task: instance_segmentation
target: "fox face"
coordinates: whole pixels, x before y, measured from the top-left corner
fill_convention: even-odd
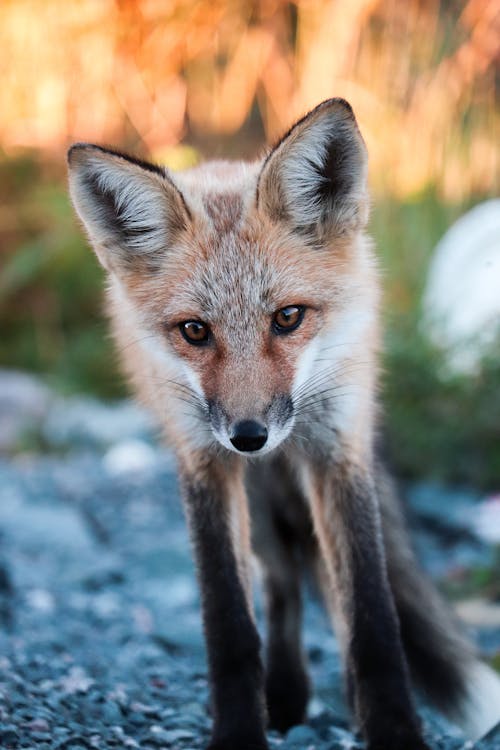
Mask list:
[[[247,226],[244,234],[236,229],[225,233],[215,228],[202,253],[196,248],[197,261],[187,274],[182,284],[173,285],[171,296],[164,308],[164,327],[167,345],[182,364],[190,385],[200,400],[208,423],[216,439],[227,449],[239,452],[269,452],[289,435],[294,422],[296,409],[295,396],[308,352],[328,313],[328,295],[318,284],[307,284],[302,277],[297,260],[304,251],[302,247],[294,248],[292,237],[285,238],[270,228],[265,242],[259,226]]]
[[[371,257],[362,233],[367,216],[365,148],[350,107],[341,100],[329,100],[300,121],[262,161],[253,164],[214,162],[177,174],[99,147],[79,143],[69,151],[71,196],[102,264],[109,272],[112,317],[119,342],[129,351],[128,369],[151,405],[176,427],[170,429],[203,446],[221,446],[232,452],[256,455],[268,453],[289,438],[306,436],[307,430],[332,430],[343,408],[328,409],[336,389],[339,408],[340,388],[351,363],[372,348],[375,295]]]

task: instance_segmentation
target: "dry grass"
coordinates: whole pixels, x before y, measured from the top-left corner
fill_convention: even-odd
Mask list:
[[[493,193],[499,164],[495,140],[499,120],[495,110],[495,67],[500,45],[500,0],[404,0],[297,0],[290,2],[283,0],[169,0],[4,0],[0,7],[0,112],[0,144],[9,155],[20,146],[40,147],[58,153],[72,139],[124,144],[159,156],[183,139],[213,149],[215,143],[221,153],[251,152],[286,128],[295,118],[324,98],[343,95],[353,103],[370,148],[374,185],[403,198],[436,183],[445,198],[457,200],[477,192]],[[249,138],[234,145],[237,132],[242,128]]]

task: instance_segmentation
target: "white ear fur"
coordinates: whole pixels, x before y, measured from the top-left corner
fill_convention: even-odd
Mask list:
[[[70,194],[76,211],[83,223],[100,261],[107,270],[116,270],[135,267],[139,264],[152,270],[156,267],[176,232],[187,224],[189,212],[181,194],[163,169],[118,153],[88,144],[75,144],[68,153]]]
[[[366,149],[350,105],[342,99],[332,99],[324,102],[294,125],[268,156],[262,168],[258,184],[257,203],[275,218],[290,221],[296,229],[317,234],[334,231],[341,233],[362,227],[367,221],[368,205],[366,182],[367,166]]]

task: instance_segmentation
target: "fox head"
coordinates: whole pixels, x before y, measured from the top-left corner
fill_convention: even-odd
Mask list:
[[[77,143],[69,151],[70,193],[98,257],[109,274],[114,324],[123,348],[132,347],[134,358],[128,365],[140,389],[149,390],[149,399],[160,413],[171,408],[177,431],[187,427],[197,434],[198,443],[214,444],[239,453],[263,454],[275,448],[299,427],[313,407],[325,410],[339,372],[338,363],[353,357],[363,342],[365,311],[370,308],[370,264],[361,234],[367,219],[366,150],[350,106],[339,98],[324,102],[294,125],[264,159],[253,164],[214,162],[174,175],[165,169],[98,146]],[[164,393],[177,404],[177,411],[162,402]]]

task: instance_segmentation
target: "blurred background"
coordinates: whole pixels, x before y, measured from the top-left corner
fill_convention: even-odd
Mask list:
[[[371,226],[383,267],[387,337],[382,388],[390,454],[398,474],[405,478],[427,476],[489,490],[498,489],[500,474],[500,356],[497,338],[481,352],[481,358],[467,372],[448,366],[446,347],[422,325],[422,297],[433,248],[453,221],[469,208],[498,193],[498,111],[495,107],[500,32],[498,0],[349,0],[260,0],[161,1],[157,0],[2,0],[0,14],[0,366],[41,373],[45,382],[61,393],[83,392],[106,398],[123,397],[127,387],[118,371],[102,310],[103,275],[76,222],[67,197],[64,151],[75,140],[109,144],[181,169],[207,157],[254,157],[303,113],[328,96],[343,96],[352,103],[370,152],[373,205]]]

